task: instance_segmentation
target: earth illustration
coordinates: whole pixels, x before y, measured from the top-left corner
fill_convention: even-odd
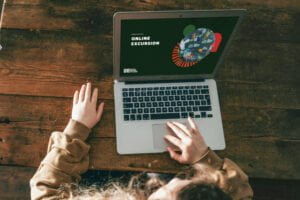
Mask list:
[[[188,62],[198,62],[207,56],[210,52],[215,41],[215,36],[213,31],[207,28],[198,28],[184,37],[179,44],[179,56],[183,61]]]

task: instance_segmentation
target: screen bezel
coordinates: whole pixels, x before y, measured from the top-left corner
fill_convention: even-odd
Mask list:
[[[234,35],[240,23],[243,16],[245,15],[246,11],[245,9],[233,9],[229,10],[201,10],[179,11],[149,11],[127,12],[118,12],[114,14],[113,19],[113,79],[118,82],[129,81],[142,81],[169,80],[179,80],[198,79],[202,79],[213,78],[217,72],[218,68],[222,61],[226,51],[231,42]],[[194,74],[186,75],[170,75],[134,76],[120,76],[120,57],[121,25],[121,20],[147,19],[157,19],[180,18],[200,18],[202,17],[238,17],[238,20],[231,35],[230,35],[222,53],[214,69],[213,73],[209,74],[202,74],[192,75]]]

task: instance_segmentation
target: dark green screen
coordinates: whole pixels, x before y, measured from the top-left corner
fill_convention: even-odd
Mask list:
[[[173,75],[196,74],[210,74],[213,72],[225,46],[238,20],[238,17],[209,17],[207,18],[196,18],[174,19],[145,19],[123,20],[121,22],[121,38],[120,61],[120,75],[125,76]],[[215,33],[220,33],[222,36],[222,40],[218,49],[217,52],[211,52],[202,60],[190,67],[177,67],[172,60],[172,52],[176,44],[180,42],[184,37],[184,28],[189,25],[193,25],[197,28],[208,28]],[[146,37],[150,36],[150,41],[159,41],[159,45],[141,46],[131,46],[131,42],[137,42],[132,40],[132,37]],[[137,73],[124,73],[124,69],[136,69]]]

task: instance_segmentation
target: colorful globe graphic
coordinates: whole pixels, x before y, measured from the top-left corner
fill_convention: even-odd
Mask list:
[[[187,62],[197,62],[201,60],[209,54],[213,44],[215,41],[215,36],[213,31],[207,28],[198,28],[198,29],[189,34],[185,37],[183,38],[179,44],[179,57],[183,60]]]

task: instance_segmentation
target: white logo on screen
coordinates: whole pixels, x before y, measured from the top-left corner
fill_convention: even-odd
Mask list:
[[[125,68],[124,70],[123,68],[123,73],[138,73],[137,69],[133,68]]]

